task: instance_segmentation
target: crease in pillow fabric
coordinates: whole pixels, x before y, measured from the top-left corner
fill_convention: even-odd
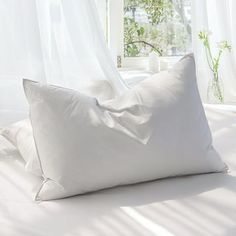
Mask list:
[[[30,106],[30,117],[33,129],[34,137],[42,169],[44,180],[36,196],[36,200],[46,200],[57,199],[72,196],[115,186],[142,182],[176,176],[225,171],[226,167],[213,147],[211,134],[200,98],[196,81],[194,55],[188,55],[176,64],[173,69],[157,74],[142,82],[132,89],[124,93],[121,97],[105,102],[99,102],[94,98],[85,95],[77,91],[42,84],[24,79],[24,90]]]
[[[25,119],[20,121],[16,122],[11,125],[4,127],[0,129],[0,135],[4,136],[20,153],[22,157],[25,162],[25,169],[26,171],[38,176],[42,176],[42,173],[39,160],[38,161],[38,156],[34,141],[31,123],[29,119]],[[94,96],[100,101],[106,100],[110,100],[114,98],[114,92],[112,87],[109,82],[110,81],[104,80],[95,80],[97,81],[87,82],[81,90],[85,94],[89,96]]]

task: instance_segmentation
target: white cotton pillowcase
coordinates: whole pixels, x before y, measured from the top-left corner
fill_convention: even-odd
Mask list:
[[[12,145],[16,147],[24,160],[26,164],[25,165],[25,170],[29,172],[38,176],[42,176],[41,167],[40,169],[40,164],[36,150],[35,144],[32,132],[32,127],[29,119],[25,119],[25,120],[20,121],[13,124],[9,126],[2,128],[1,133],[1,135],[5,137]]]
[[[8,126],[4,127],[0,130],[0,135],[4,136],[19,152],[26,163],[25,166],[26,171],[38,176],[42,176],[42,173],[39,160],[38,159],[37,151],[35,145],[32,129],[31,123],[29,119],[24,120],[20,121]],[[113,89],[108,81],[104,80],[97,80],[88,83],[81,89],[87,96],[95,96],[99,101],[110,100],[114,98],[114,93]]]
[[[79,92],[58,87],[40,84],[29,80],[24,80],[24,88],[30,107],[30,116],[33,128],[34,137],[41,164],[44,180],[36,196],[36,200],[45,200],[56,199],[85,193],[110,187],[147,181],[168,177],[184,175],[225,171],[226,167],[213,147],[211,134],[201,102],[197,86],[195,72],[194,56],[190,55],[185,57],[170,70],[157,74],[141,83],[118,98],[107,102],[100,103],[94,98],[84,95]]]

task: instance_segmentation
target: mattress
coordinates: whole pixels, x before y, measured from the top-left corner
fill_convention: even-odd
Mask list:
[[[44,202],[34,202],[32,196],[40,181],[37,177],[25,172],[23,167],[24,163],[15,149],[5,140],[1,136],[0,144],[0,236],[7,236],[88,236],[111,236],[122,235],[133,236],[145,235],[175,236],[236,235],[236,108],[227,106],[206,106],[206,112],[213,135],[214,145],[229,167],[229,173],[208,174],[175,178],[168,179],[133,185],[114,188],[93,193],[60,200]]]

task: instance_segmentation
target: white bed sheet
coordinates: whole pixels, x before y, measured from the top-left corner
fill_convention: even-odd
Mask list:
[[[145,235],[175,236],[236,235],[236,113],[227,111],[228,107],[221,107],[207,106],[206,111],[213,134],[215,146],[230,169],[230,174],[209,174],[176,178],[157,181],[129,186],[119,187],[90,194],[61,200],[37,203],[32,200],[32,188],[39,183],[39,179],[25,172],[23,168],[23,162],[15,150],[1,137],[0,145],[0,236],[85,236],[109,236],[122,235],[133,236]]]

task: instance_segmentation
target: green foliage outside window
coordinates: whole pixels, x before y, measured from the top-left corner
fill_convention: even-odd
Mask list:
[[[185,53],[191,48],[191,25],[190,27],[191,20],[188,15],[188,11],[190,8],[190,0],[124,0],[124,10],[125,14],[124,19],[124,39],[125,43],[124,50],[125,57],[130,57],[147,56],[153,50],[161,56],[176,55],[180,55]]]

